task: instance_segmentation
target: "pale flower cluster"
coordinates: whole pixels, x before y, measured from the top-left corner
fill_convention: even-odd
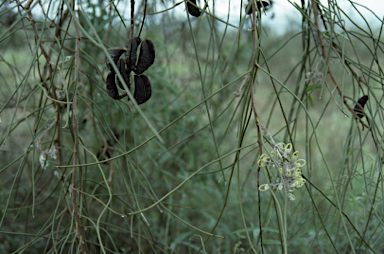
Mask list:
[[[56,156],[57,150],[55,144],[51,144],[53,145],[48,149],[45,150],[41,152],[39,159],[40,164],[43,169],[47,169],[49,165],[49,164],[48,160],[47,162],[48,156],[52,159],[56,159],[57,158],[57,154]]]
[[[283,190],[285,185],[286,190],[288,199],[292,201],[295,200],[295,196],[291,193],[297,188],[301,188],[306,182],[302,176],[301,169],[305,164],[305,160],[299,158],[299,152],[295,151],[293,152],[291,144],[277,143],[279,144],[273,143],[271,144],[274,150],[270,153],[270,157],[265,154],[261,155],[257,165],[260,167],[268,167],[278,169],[280,172],[275,182],[275,183],[261,185],[259,189],[263,191],[270,189],[279,191]]]
[[[311,81],[316,84],[321,83],[323,79],[323,73],[319,72],[316,70],[312,71],[314,72],[308,72],[306,73],[306,77],[305,81]]]
[[[49,149],[42,150],[42,139],[47,132],[56,124],[56,116],[55,118],[38,136],[35,141],[35,146],[41,153],[39,157],[39,162],[41,166],[43,169],[47,169],[49,165],[48,158],[48,157],[55,160],[57,157],[57,150],[58,152],[56,145],[52,143]]]
[[[318,66],[320,62],[321,61],[319,61],[316,66],[314,70],[312,72],[308,72],[306,73],[306,77],[305,81],[310,82],[311,80],[314,84],[318,84],[322,82],[323,78],[323,73],[322,73],[318,71]]]

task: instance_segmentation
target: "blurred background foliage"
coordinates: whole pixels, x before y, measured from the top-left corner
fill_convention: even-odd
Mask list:
[[[106,66],[107,52],[112,49],[126,46],[131,35],[131,1],[88,0],[84,1],[2,1],[0,8],[0,90],[0,154],[1,253],[300,253],[383,253],[384,214],[382,170],[383,158],[383,72],[381,68],[383,57],[382,27],[371,28],[369,20],[382,18],[373,15],[366,17],[362,13],[363,6],[349,1],[356,15],[366,18],[364,23],[355,23],[336,1],[304,1],[291,3],[302,20],[283,33],[276,33],[277,26],[273,26],[274,10],[279,1],[269,1],[269,6],[254,15],[245,15],[246,1],[238,1],[239,9],[237,22],[220,18],[215,14],[218,8],[232,10],[218,1],[196,1],[203,14],[198,18],[188,15],[184,1],[136,1],[134,8],[134,36],[138,36],[142,24],[141,39],[151,39],[156,49],[156,61],[145,73],[152,83],[152,98],[144,104],[136,105],[125,98],[117,102],[107,95],[105,80],[109,71]],[[258,185],[274,182],[279,173],[270,168],[257,168],[260,155],[253,103],[256,109],[259,122],[268,129],[276,142],[292,143],[300,158],[306,161],[302,172],[307,181],[304,187],[295,190],[296,201],[287,200],[284,190],[259,192]],[[354,118],[355,102],[364,95],[369,96],[362,122]],[[269,154],[272,150],[269,137],[262,131],[262,153]]]

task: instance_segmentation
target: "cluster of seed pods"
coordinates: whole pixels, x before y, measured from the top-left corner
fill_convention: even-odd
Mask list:
[[[138,104],[144,103],[150,99],[151,95],[151,85],[147,75],[140,75],[149,68],[154,63],[155,57],[155,49],[153,43],[149,40],[142,41],[138,36],[134,38],[130,39],[126,49],[117,49],[110,52],[111,57],[118,69],[129,89],[131,90],[130,81],[130,74],[132,70],[134,73],[134,83],[135,87],[133,96]],[[120,95],[118,90],[116,84],[122,89],[124,89],[123,85],[117,77],[115,70],[109,60],[107,60],[106,64],[110,71],[107,77],[106,86],[109,96],[115,100],[119,100],[127,96],[128,94]],[[138,57],[137,55],[137,51],[140,44],[140,52]],[[125,52],[125,60],[120,58]]]

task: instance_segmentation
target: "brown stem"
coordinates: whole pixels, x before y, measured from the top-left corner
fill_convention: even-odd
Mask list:
[[[30,5],[32,4],[33,0],[29,0],[24,6],[25,11],[26,10],[29,9]]]
[[[61,12],[62,14],[56,29],[55,36],[59,38],[59,39],[61,38],[61,34],[62,26],[64,22],[68,16],[69,12],[69,9],[66,9],[63,14],[62,11],[63,8],[64,2],[62,3]],[[56,23],[53,24],[56,25]]]
[[[256,127],[257,127],[257,133],[259,149],[260,157],[262,154],[262,142],[261,138],[262,138],[259,122],[258,114],[257,113],[254,95],[254,87],[253,78],[251,78],[251,82],[250,89],[252,104],[252,110],[254,114]],[[258,210],[260,237],[260,241],[262,253],[264,253],[263,247],[262,232],[261,211],[261,197],[259,188],[260,186],[260,167],[258,167],[257,174],[257,181],[258,203]],[[255,4],[252,4],[252,17],[253,15],[252,29],[254,42],[253,49],[253,56],[255,57],[255,61],[257,61],[256,48],[257,50],[257,34],[256,15],[256,11]],[[256,73],[257,69],[257,65],[256,64],[254,70]]]
[[[321,19],[322,19],[323,23],[325,29],[328,30],[327,25],[325,21],[324,16],[321,9],[319,4],[317,2],[316,5],[319,11]]]
[[[253,91],[253,80],[251,80],[251,85],[250,90],[251,88],[252,109],[254,113],[255,121],[257,129],[258,143],[259,147],[259,151],[260,157],[262,154],[262,143],[261,138],[262,138],[260,129],[258,115],[256,109],[254,96]],[[262,231],[261,216],[261,199],[259,187],[260,187],[260,168],[258,165],[257,176],[257,185],[258,199],[259,219],[260,237],[260,241],[261,245],[262,253],[264,253],[263,250]]]
[[[72,107],[72,124],[74,136],[74,149],[73,164],[77,166],[78,160],[78,150],[77,152],[78,144],[78,125],[76,117],[77,102],[78,84],[78,72],[80,62],[79,61],[79,47],[81,35],[78,26],[76,22],[74,22],[76,33],[76,38],[75,61],[75,72],[74,76],[75,88]],[[86,253],[85,243],[85,239],[82,230],[82,226],[78,211],[77,198],[76,183],[77,167],[73,167],[72,174],[72,187],[73,191],[71,192],[73,209],[77,227],[75,227],[77,230],[76,235],[79,241],[81,248],[82,253]],[[72,0],[71,5],[71,9],[74,4],[74,0]]]
[[[132,39],[134,35],[134,9],[135,1],[133,0],[131,0],[131,27],[130,38]]]
[[[49,79],[51,83],[51,87],[46,86],[48,92],[51,92],[51,97],[57,100],[56,92],[56,88],[53,81],[53,69],[50,63],[51,62],[49,54],[44,49],[42,41],[40,41],[40,39],[33,16],[31,11],[28,11],[33,1],[34,0],[30,0],[25,4],[24,8],[28,13],[29,19],[30,17],[31,22],[30,22],[33,29],[34,34],[36,43],[39,43],[39,46],[46,60],[46,63],[44,67],[43,74],[41,77],[41,81],[44,81],[47,69],[49,70]],[[57,130],[58,136],[57,140],[59,148],[59,153],[60,165],[62,165],[61,144],[61,129],[60,125],[59,114],[57,120],[58,121]],[[61,106],[56,102],[54,102],[54,103],[56,107],[57,108]],[[37,127],[36,125],[35,130],[36,132]],[[52,92],[51,90],[52,87]]]
[[[140,37],[143,27],[145,18],[146,16],[147,1],[148,0],[145,0],[145,1],[144,5],[145,3],[144,10],[143,19],[139,33],[138,37]]]
[[[56,86],[54,85],[53,78],[53,73],[54,71],[50,63],[50,57],[48,53],[44,49],[42,41],[40,41],[40,38],[38,33],[33,15],[31,11],[28,11],[33,1],[34,0],[30,0],[23,6],[24,10],[28,12],[28,15],[31,21],[31,25],[33,29],[34,34],[36,43],[39,43],[39,46],[46,60],[42,77],[42,79],[40,80],[44,81],[45,75],[48,68],[49,72],[49,79],[51,83],[51,87],[46,86],[49,93],[50,90],[51,92],[51,97],[57,100],[56,91]],[[56,108],[57,112],[57,137],[55,141],[57,142],[58,146],[58,154],[60,166],[62,165],[62,161],[61,138],[61,130],[60,111],[59,109],[60,105],[56,102],[55,101],[53,102]],[[19,6],[21,6],[18,0],[17,2]],[[38,129],[36,125],[35,130]],[[51,90],[52,87],[52,92]]]
[[[30,22],[34,32],[36,43],[37,43],[38,41],[39,43],[39,46],[46,60],[46,66],[48,66],[49,70],[49,78],[52,84],[53,89],[54,87],[52,94],[55,97],[52,97],[56,99],[55,91],[56,89],[54,85],[53,84],[52,76],[53,72],[53,69],[50,63],[50,57],[43,47],[43,44],[40,40],[40,42],[39,41],[39,35],[36,27],[36,23],[33,16],[31,11],[28,12],[29,19],[30,17],[31,22]],[[32,1],[30,1],[25,5],[24,9],[27,10],[28,10]]]

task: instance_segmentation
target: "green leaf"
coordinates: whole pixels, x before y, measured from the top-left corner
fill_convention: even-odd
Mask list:
[[[266,239],[265,241],[263,238],[263,244],[270,244],[279,245],[282,243],[280,241],[276,240]]]
[[[313,101],[311,97],[312,96],[308,96],[308,100],[312,108],[313,108]]]
[[[308,93],[316,89],[320,89],[322,86],[318,84],[313,84],[315,85],[310,85],[306,88],[306,92]]]

